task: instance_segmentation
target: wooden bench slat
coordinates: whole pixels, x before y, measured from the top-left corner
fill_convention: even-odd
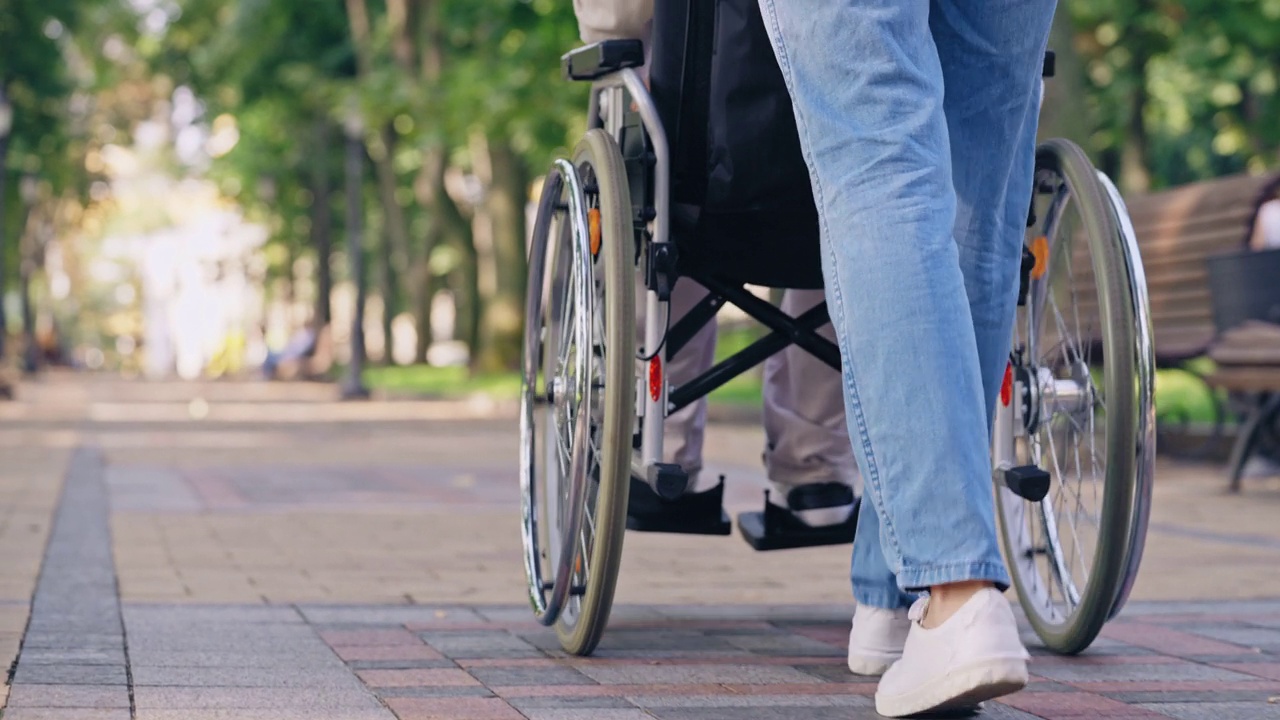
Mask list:
[[[1265,175],[1239,175],[1206,182],[1196,183],[1127,199],[1127,208],[1135,230],[1146,274],[1158,365],[1176,358],[1205,353],[1215,341],[1216,332],[1206,259],[1211,256],[1243,249],[1245,230],[1258,192],[1272,177]],[[1087,292],[1081,304],[1081,312],[1097,315],[1097,302]],[[1093,275],[1091,267],[1074,278],[1077,283],[1093,283]],[[1255,360],[1268,358],[1251,350],[1250,354],[1232,356]],[[1280,378],[1268,377],[1265,381],[1275,388]]]

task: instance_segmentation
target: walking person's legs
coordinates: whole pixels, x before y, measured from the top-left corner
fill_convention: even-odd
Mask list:
[[[1033,139],[1040,63],[1053,6],[1051,0],[998,1],[979,4],[889,0],[761,0],[765,20],[790,91],[820,216],[825,279],[843,359],[848,426],[879,525],[878,538],[859,531],[853,576],[869,576],[884,606],[901,603],[884,586],[886,568],[893,573],[898,590],[931,590],[931,607],[912,624],[902,659],[887,672],[876,698],[881,712],[898,716],[1009,693],[1026,682],[1025,658],[1011,610],[997,589],[1009,585],[996,540],[988,445],[993,386],[1008,343],[1022,226],[1010,220],[1025,210],[1030,184],[1027,144]],[[955,115],[962,147],[954,177],[948,116]]]

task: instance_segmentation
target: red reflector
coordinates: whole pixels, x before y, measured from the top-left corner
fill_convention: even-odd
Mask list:
[[[662,371],[660,359],[655,357],[650,360],[649,367],[649,393],[652,400],[656,402],[660,399],[662,387]]]
[[[1000,392],[1000,398],[1002,405],[1008,407],[1011,403],[1013,391],[1013,373],[1011,363],[1007,363]]]

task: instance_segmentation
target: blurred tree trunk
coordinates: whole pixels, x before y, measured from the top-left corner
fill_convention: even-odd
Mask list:
[[[386,258],[387,268],[393,263],[403,267],[409,265],[410,251],[410,242],[405,210],[397,199],[398,182],[392,160],[396,141],[394,128],[389,123],[381,129],[377,152],[372,152],[377,176],[378,192],[384,218],[383,244],[389,246],[382,250],[381,255]],[[391,324],[389,317],[383,317],[387,347],[392,345]],[[387,295],[384,288],[384,302],[394,298],[394,293]],[[385,316],[392,311],[389,304],[384,311]]]
[[[331,184],[328,163],[328,159],[332,128],[327,121],[317,123],[314,154],[310,164],[311,175],[310,182],[312,194],[310,240],[316,251],[316,303],[314,313],[316,331],[330,324],[332,319],[331,297],[333,283],[331,263],[333,238],[332,229]]]
[[[1093,123],[1083,106],[1088,93],[1085,84],[1085,71],[1083,62],[1075,48],[1074,39],[1075,32],[1069,13],[1064,11],[1055,14],[1049,40],[1049,48],[1055,52],[1055,76],[1045,80],[1044,107],[1040,122],[1039,137],[1045,139],[1057,137],[1069,139],[1087,148],[1089,143]]]
[[[424,362],[432,339],[431,315],[430,311],[432,299],[430,288],[431,271],[430,266],[431,253],[441,240],[445,229],[443,201],[448,199],[444,189],[445,149],[442,143],[433,143],[425,153],[423,164],[415,184],[415,191],[419,204],[426,211],[426,221],[421,246],[415,255],[409,277],[412,302],[415,309],[416,335],[415,362]]]
[[[379,291],[382,298],[383,307],[381,322],[384,341],[384,351],[381,364],[386,365],[394,364],[391,351],[393,346],[393,321],[398,311],[399,301],[397,284],[398,276],[393,266],[393,255],[385,227],[383,237],[378,249],[379,273]]]
[[[464,343],[468,350],[469,357],[474,357],[479,347],[479,332],[481,304],[478,281],[478,256],[477,249],[470,232],[470,226],[453,201],[446,193],[442,205],[449,230],[447,234],[449,240],[459,250],[461,259],[456,270],[455,295],[455,337]]]
[[[25,373],[35,373],[38,369],[39,355],[36,345],[35,315],[31,284],[32,277],[38,269],[41,242],[45,229],[45,220],[41,213],[28,210],[19,246],[20,293],[23,347],[22,366]]]
[[[383,241],[391,243],[388,251],[396,261],[402,259],[407,266],[409,257],[409,234],[405,211],[397,199],[398,182],[393,163],[396,144],[396,135],[392,125],[388,123],[379,129],[376,142],[366,144],[370,157],[374,164],[379,201],[384,217]],[[368,77],[373,67],[373,53],[368,8],[365,0],[346,0],[356,54],[358,71],[362,77]],[[393,344],[390,321],[384,318],[384,327],[387,333],[385,340],[388,349]]]
[[[472,369],[481,373],[518,368],[521,351],[522,312],[525,278],[525,225],[526,173],[520,157],[506,141],[489,138],[480,132],[472,137],[472,158],[475,172],[487,190],[478,211],[477,247],[480,265],[480,285],[483,301],[481,314],[479,350],[472,358]]]
[[[451,202],[444,188],[444,174],[447,167],[447,146],[443,138],[435,138],[425,144],[420,171],[414,185],[416,200],[426,215],[426,226],[409,273],[410,295],[416,311],[416,334],[415,361],[424,362],[432,339],[431,308],[432,299],[430,259],[433,251],[445,236]],[[417,71],[421,87],[429,94],[436,92],[443,68],[441,0],[423,0],[413,3],[412,8],[403,0],[388,0],[388,13],[393,35],[393,54],[406,72],[413,72],[413,42],[410,38],[410,21],[416,20],[413,29],[418,46]]]
[[[369,396],[363,382],[363,367],[366,356],[365,340],[363,331],[365,308],[364,240],[363,236],[365,213],[363,200],[364,184],[364,165],[366,149],[363,139],[364,134],[357,118],[350,120],[346,132],[344,173],[345,177],[347,249],[347,261],[350,279],[353,284],[355,297],[350,337],[351,355],[342,387],[343,398],[360,398]]]
[[[9,146],[9,137],[0,137],[0,366],[4,361],[7,343],[7,320],[4,305],[6,270],[5,263],[8,225],[7,220],[7,174],[6,163]],[[5,88],[0,85],[0,102],[5,98]]]
[[[1145,123],[1145,112],[1148,100],[1148,93],[1146,83],[1146,72],[1149,56],[1143,43],[1135,43],[1132,47],[1132,65],[1135,82],[1134,89],[1131,99],[1129,121],[1120,159],[1120,187],[1126,193],[1142,193],[1151,189],[1151,181],[1148,135]]]

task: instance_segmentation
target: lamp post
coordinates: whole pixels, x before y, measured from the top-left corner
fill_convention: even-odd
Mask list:
[[[35,271],[38,240],[34,228],[31,232],[25,232],[20,237],[19,269],[22,325],[23,331],[23,370],[28,373],[34,373],[38,365],[38,355],[36,344],[34,325],[34,313],[30,289],[31,277]],[[24,216],[30,219],[39,195],[39,185],[35,176],[28,173],[23,175],[19,186],[20,196],[24,205]]]
[[[7,333],[7,320],[4,308],[5,282],[5,268],[4,264],[6,233],[6,187],[7,172],[6,163],[10,137],[13,126],[13,107],[9,100],[4,85],[0,83],[0,364],[5,356]]]
[[[346,375],[341,387],[341,394],[344,399],[361,399],[369,397],[369,392],[363,383],[363,369],[365,357],[363,322],[365,299],[365,287],[363,265],[363,177],[364,163],[363,122],[357,110],[353,109],[348,115],[344,124],[345,144],[345,166],[347,205],[346,212],[348,266],[355,293],[355,304],[350,337],[351,355]]]

